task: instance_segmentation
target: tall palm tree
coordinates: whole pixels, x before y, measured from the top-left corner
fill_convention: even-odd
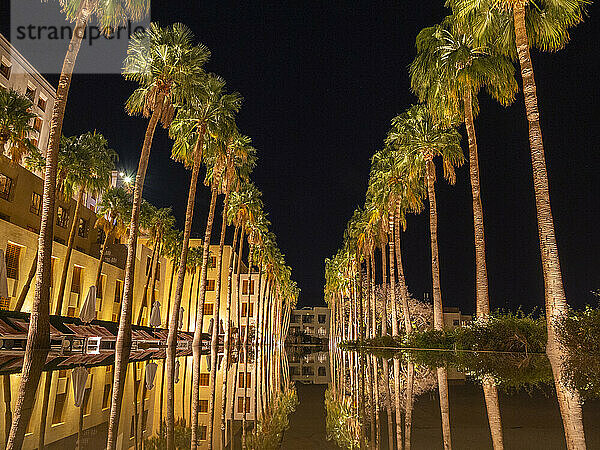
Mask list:
[[[131,215],[122,309],[116,345],[116,354],[112,404],[107,444],[107,449],[113,449],[116,444],[116,430],[120,413],[126,364],[129,354],[131,342],[131,319],[139,214],[143,188],[154,133],[159,120],[165,128],[169,126],[175,113],[175,105],[184,103],[191,93],[191,87],[202,73],[202,67],[211,55],[205,47],[193,45],[193,35],[187,26],[176,24],[164,28],[152,23],[147,30],[133,34],[130,42],[123,72],[126,79],[137,82],[139,86],[127,101],[126,108],[131,115],[142,114],[149,119],[139,161],[133,193],[133,202]]]
[[[184,107],[179,109],[170,129],[170,134],[175,140],[172,153],[173,158],[182,162],[193,169],[189,188],[183,239],[183,245],[180,259],[183,263],[178,271],[174,302],[169,324],[169,332],[168,345],[176,345],[176,333],[183,286],[183,280],[193,216],[198,177],[206,143],[208,136],[218,134],[219,127],[225,127],[227,123],[231,122],[235,113],[239,110],[241,100],[238,94],[224,94],[225,81],[219,77],[211,74],[207,74],[201,78],[193,88],[193,99]]]
[[[386,139],[387,143],[397,149],[406,156],[403,160],[404,169],[407,176],[412,179],[420,179],[427,187],[427,195],[429,203],[431,250],[434,311],[434,329],[443,329],[443,311],[439,267],[439,255],[437,239],[437,208],[434,185],[436,177],[434,157],[442,157],[445,178],[452,184],[455,180],[455,168],[463,163],[464,159],[460,145],[460,134],[455,130],[434,122],[428,109],[422,105],[412,107],[392,120],[392,128]]]
[[[127,191],[121,187],[111,187],[104,192],[100,201],[96,206],[96,213],[98,217],[94,226],[98,229],[103,230],[104,238],[100,252],[98,267],[96,274],[95,281],[97,289],[100,287],[100,281],[103,263],[106,255],[107,245],[111,239],[119,239],[125,236],[127,231],[127,221],[130,217],[131,203],[131,197]]]
[[[8,155],[13,162],[20,163],[24,155],[32,151],[36,150],[29,136],[33,129],[32,121],[36,116],[31,110],[32,103],[26,96],[14,90],[0,87],[0,150]]]
[[[61,69],[51,121],[46,167],[44,177],[43,197],[38,250],[38,273],[28,332],[28,336],[19,394],[7,447],[11,449],[19,447],[22,443],[31,411],[37,384],[41,375],[41,370],[38,363],[44,359],[33,355],[37,350],[48,348],[50,339],[49,332],[50,277],[57,167],[57,158],[68,94],[77,56],[82,42],[85,28],[92,14],[97,17],[103,29],[109,30],[131,19],[136,20],[148,14],[150,3],[146,0],[112,0],[107,2],[98,0],[61,0],[61,5],[68,19],[75,22],[75,28]]]
[[[449,125],[453,121],[465,123],[469,146],[469,160],[474,227],[476,271],[476,313],[478,317],[487,317],[490,312],[485,246],[483,212],[481,194],[477,144],[474,121],[478,111],[478,95],[481,89],[485,87],[492,97],[505,106],[513,101],[518,87],[514,77],[514,67],[507,57],[494,53],[492,49],[476,45],[474,39],[467,26],[454,16],[447,16],[441,24],[421,30],[416,40],[417,56],[410,67],[412,89],[418,96],[421,101],[426,101],[430,109],[437,119]]]
[[[530,52],[530,46],[543,51],[556,51],[563,48],[570,40],[569,29],[582,21],[588,0],[543,0],[534,2],[527,0],[483,0],[476,2],[469,0],[448,0],[455,14],[468,23],[477,41],[485,44],[490,43],[504,54],[519,62],[523,87],[526,114],[529,125],[529,136],[542,266],[545,290],[546,315],[548,326],[548,343],[554,343],[555,322],[567,312],[567,307],[550,202],[550,198],[535,79]]]

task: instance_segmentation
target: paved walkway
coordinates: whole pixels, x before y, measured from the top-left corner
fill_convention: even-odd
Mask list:
[[[329,450],[337,450],[340,448],[332,441],[326,441],[326,414],[325,410],[324,397],[327,385],[317,385],[297,383],[297,391],[299,400],[299,404],[296,410],[290,417],[290,428],[285,432],[281,448],[288,450],[306,450],[310,449]]]

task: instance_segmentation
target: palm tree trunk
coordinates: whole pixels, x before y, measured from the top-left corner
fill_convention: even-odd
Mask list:
[[[525,22],[525,7],[524,2],[516,2],[513,7],[513,13],[516,44],[521,70],[526,111],[529,127],[529,135],[533,172],[533,177],[537,214],[542,265],[545,289],[546,316],[548,325],[548,342],[554,341],[555,329],[555,321],[567,313],[567,304],[563,284],[558,251],[550,202],[549,188],[538,106],[535,79],[529,49],[529,45]]]
[[[485,376],[482,382],[482,386],[484,394],[484,398],[487,412],[492,441],[494,450],[504,450],[500,409],[499,405],[498,392],[497,388],[493,380],[490,376]]]
[[[208,448],[212,450],[213,442],[213,434],[214,410],[216,386],[216,377],[218,361],[218,346],[220,323],[220,314],[222,267],[222,258],[227,226],[227,214],[229,195],[226,193],[223,205],[223,209],[220,238],[216,264],[216,272],[217,276],[215,284],[215,302],[213,314],[213,326],[211,340],[211,357],[210,386],[209,409],[210,413],[209,417],[207,430],[208,440]]]
[[[133,301],[133,293],[140,208],[144,183],[149,160],[152,141],[157,124],[161,116],[164,99],[163,94],[159,94],[156,101],[156,105],[148,124],[139,161],[134,189],[128,244],[127,260],[125,270],[124,290],[115,351],[115,367],[107,443],[107,450],[114,450],[116,446],[117,432],[121,408],[125,379],[131,346],[131,321]]]
[[[82,186],[79,190],[76,206],[73,217],[65,254],[64,262],[62,270],[55,312],[56,315],[62,315],[62,308],[69,266],[76,233],[78,224],[78,217],[81,204],[83,200],[84,189]]]
[[[477,144],[474,123],[471,88],[467,88],[464,97],[464,104],[465,124],[467,132],[469,144],[469,162],[473,208],[474,232],[476,271],[476,313],[477,317],[483,317],[489,315],[490,309],[488,287],[484,230],[483,213],[481,195]]]
[[[396,265],[398,273],[398,282],[400,286],[401,294],[401,306],[403,315],[405,330],[406,334],[411,334],[412,330],[410,311],[408,300],[409,296],[404,274],[400,242],[401,242],[400,225],[400,220],[401,205],[398,200],[396,207],[395,226],[395,234],[393,239],[394,241],[396,261]]]
[[[49,330],[50,277],[56,185],[58,152],[65,110],[73,71],[87,22],[92,11],[89,7],[88,1],[84,1],[78,14],[75,27],[62,67],[57,89],[56,99],[52,115],[44,178],[42,210],[38,248],[38,268],[35,291],[29,325],[26,347],[21,375],[21,381],[10,433],[6,448],[11,450],[21,448],[32,410],[37,387],[50,343]]]
[[[397,357],[393,359],[394,371],[394,383],[395,405],[395,415],[396,437],[396,443],[399,449],[402,444],[402,430],[401,417],[400,394],[400,361]]]
[[[399,335],[397,310],[395,286],[396,285],[395,256],[394,229],[394,213],[390,211],[388,220],[389,232],[389,256],[390,278],[390,299],[392,314],[391,323],[392,321],[392,336],[397,336]]]
[[[551,343],[549,351],[546,352],[551,365],[561,415],[563,423],[566,444],[567,450],[585,450],[586,447],[582,408],[582,400],[577,390],[569,386],[568,376],[565,372],[564,365],[565,354],[559,350],[558,343]]]
[[[371,300],[371,319],[372,337],[375,337],[377,333],[377,320],[376,322],[377,314],[377,305],[375,293],[375,269],[374,252],[371,248],[369,255],[369,262],[371,270],[371,276],[369,288],[369,293]]]
[[[451,450],[452,446],[451,441],[451,432],[450,423],[449,404],[447,370],[445,367],[438,367],[437,372],[438,386],[440,402],[440,408],[442,427],[444,450]]]
[[[107,246],[109,238],[112,234],[113,228],[107,233],[106,233],[105,237],[100,254],[97,272],[96,271],[95,284],[97,291],[100,286],[101,277],[103,264],[105,257]]]
[[[174,450],[175,448],[174,434],[175,418],[175,360],[176,346],[167,346],[165,366],[167,381],[166,417],[166,434],[167,450]],[[161,421],[163,416],[161,414]]]
[[[435,180],[435,166],[432,160],[428,160],[426,169],[427,171],[427,183],[429,202],[430,206],[429,210],[430,214],[430,228],[431,250],[432,278],[433,292],[434,329],[439,330],[443,329],[444,325],[443,318],[443,311],[440,280],[439,259],[439,254],[437,238],[437,209],[434,184]]]
[[[382,301],[383,305],[382,312],[382,332],[383,336],[388,335],[387,312],[388,295],[387,288],[387,266],[386,248],[387,244],[383,241],[381,244],[381,253],[382,275]]]
[[[32,262],[28,276],[26,281],[21,290],[15,306],[15,311],[21,311],[31,286],[32,281],[35,276],[37,268],[38,256],[39,256],[37,251],[36,254]]]
[[[387,423],[388,433],[388,442],[390,450],[394,449],[393,417],[392,416],[392,403],[390,387],[389,380],[389,367],[387,358],[383,356],[382,360],[383,364],[384,390],[384,399],[386,410]]]
[[[218,193],[216,180],[213,180],[209,210],[203,245],[202,263],[200,277],[200,303],[196,312],[196,327],[193,342],[194,347],[201,348],[202,344],[203,330],[203,322],[206,286],[207,272],[212,228],[217,197]],[[198,424],[199,402],[199,396],[200,358],[197,359],[198,364],[193,366],[192,381],[192,417],[191,421],[192,431],[191,446],[192,450],[196,450],[198,443]]]
[[[414,375],[415,377],[414,362],[408,362],[407,374],[406,391],[405,418],[404,448],[406,450],[410,450],[411,446],[412,412],[413,414],[414,398]]]

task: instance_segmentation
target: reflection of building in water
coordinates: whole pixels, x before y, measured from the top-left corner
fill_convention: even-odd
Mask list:
[[[292,310],[290,320],[290,327],[289,332],[290,336],[295,336],[300,334],[304,334],[320,338],[329,338],[330,322],[330,310],[326,307],[303,307],[305,308]]]
[[[312,353],[305,355],[298,353],[289,353],[289,359],[290,377],[291,381],[298,381],[310,384],[328,384],[330,380],[329,352],[322,351],[320,352]]]

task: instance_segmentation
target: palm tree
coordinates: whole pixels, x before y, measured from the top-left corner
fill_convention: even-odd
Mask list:
[[[530,52],[531,46],[543,51],[556,51],[563,48],[569,41],[569,29],[582,21],[588,0],[545,0],[534,2],[527,0],[483,0],[476,2],[469,0],[449,0],[448,3],[459,18],[469,24],[477,41],[485,44],[490,43],[504,54],[519,62],[522,80],[526,114],[529,125],[529,135],[542,265],[544,279],[546,312],[548,327],[548,343],[554,343],[555,321],[567,312],[567,307],[550,202],[550,198],[535,79]]]
[[[100,286],[102,268],[106,253],[108,243],[111,238],[120,239],[126,235],[127,229],[127,221],[130,216],[131,202],[131,197],[127,191],[121,187],[111,187],[104,192],[100,201],[96,206],[96,213],[98,217],[94,226],[98,229],[102,230],[104,237],[100,253],[98,267],[95,278],[97,290]]]
[[[135,33],[132,37],[125,62],[124,75],[126,79],[137,82],[139,86],[127,101],[126,108],[131,115],[142,114],[149,119],[139,161],[133,193],[133,200],[130,227],[122,309],[117,337],[113,396],[107,444],[107,448],[112,449],[116,446],[116,429],[120,412],[126,363],[128,359],[131,340],[131,319],[139,214],[143,188],[154,133],[159,120],[165,128],[171,124],[175,111],[175,105],[183,103],[190,94],[191,88],[202,71],[202,67],[209,57],[207,48],[193,46],[193,36],[190,29],[180,23],[164,28],[152,23],[146,31]]]
[[[96,0],[61,0],[61,5],[68,19],[75,22],[75,28],[63,64],[58,83],[56,99],[52,115],[47,156],[47,163],[44,176],[44,186],[38,250],[38,274],[28,332],[28,336],[18,401],[7,447],[12,449],[21,445],[30,415],[36,389],[41,373],[41,369],[36,362],[44,359],[33,355],[36,350],[48,348],[50,339],[49,332],[50,277],[57,167],[58,152],[66,104],[72,76],[86,26],[92,14],[96,15],[103,29],[109,30],[131,19],[135,20],[144,17],[149,11],[150,3],[146,0],[114,0],[107,2]]]
[[[100,134],[96,132],[88,132],[79,136],[63,137],[59,150],[57,167],[58,173],[57,187],[67,202],[77,191],[77,201],[71,224],[60,281],[55,314],[61,315],[68,271],[76,234],[79,226],[78,217],[85,193],[99,195],[110,186],[111,174],[118,157],[115,151],[109,148],[106,139]],[[38,171],[43,170],[46,164],[46,160],[38,151],[27,156],[27,166]]]
[[[10,157],[13,162],[20,163],[24,155],[28,153],[36,150],[29,136],[33,129],[32,121],[36,116],[31,110],[32,103],[27,97],[14,90],[0,87],[0,149]]]
[[[445,178],[452,184],[455,180],[455,168],[463,163],[464,159],[460,145],[460,135],[454,128],[448,128],[434,122],[428,109],[422,105],[412,107],[392,120],[392,128],[386,139],[388,145],[392,146],[405,155],[403,159],[404,171],[408,179],[419,179],[426,184],[429,205],[433,290],[434,312],[434,329],[443,329],[443,312],[439,268],[439,256],[437,240],[437,209],[434,184],[436,177],[434,157],[442,156]]]
[[[176,326],[179,314],[183,285],[183,280],[193,216],[198,177],[207,136],[211,134],[217,135],[219,127],[223,127],[232,120],[233,116],[239,109],[241,100],[238,94],[224,94],[225,81],[216,75],[208,74],[202,78],[194,88],[194,99],[184,107],[179,109],[170,129],[170,134],[175,140],[172,153],[172,157],[193,168],[188,195],[182,250],[180,259],[183,263],[178,271],[174,302],[169,324],[169,332],[168,345],[176,345]]]
[[[469,145],[469,158],[473,211],[476,266],[476,313],[478,317],[488,316],[490,312],[485,247],[483,212],[482,207],[477,145],[474,121],[478,111],[478,94],[484,86],[492,97],[505,106],[513,101],[518,87],[514,77],[514,67],[506,56],[495,54],[491,49],[475,45],[473,36],[464,30],[469,29],[454,16],[447,16],[441,24],[423,29],[416,38],[417,56],[410,67],[412,89],[418,96],[421,101],[426,101],[430,109],[437,119],[449,125],[452,120],[465,123]]]

